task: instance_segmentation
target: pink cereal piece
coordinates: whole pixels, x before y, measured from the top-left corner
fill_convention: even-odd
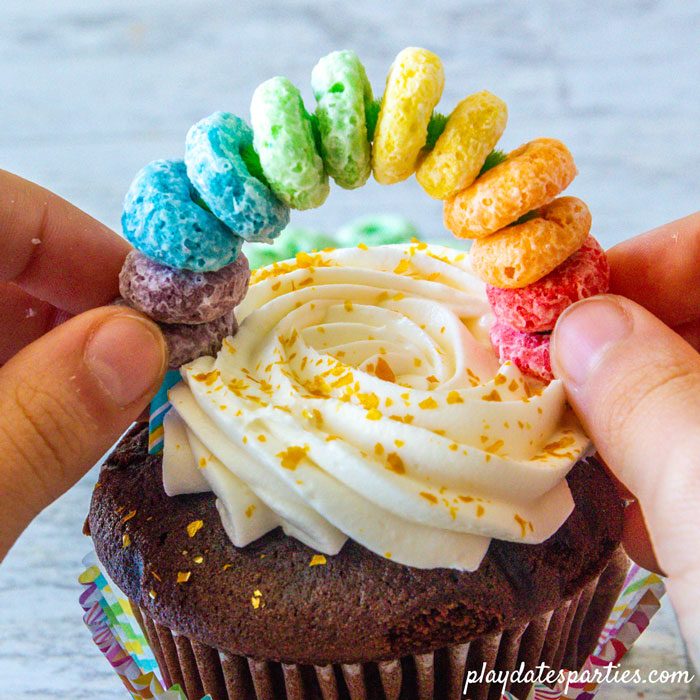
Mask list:
[[[606,254],[596,239],[589,235],[582,247],[546,276],[526,287],[506,289],[487,285],[487,296],[497,320],[509,325],[518,330],[531,333],[552,330],[560,314],[570,305],[582,299],[607,292],[609,287],[610,269]]]
[[[490,339],[501,364],[509,360],[523,373],[545,382],[549,382],[554,378],[552,374],[549,349],[550,345],[550,334],[524,333],[502,322],[496,321],[490,329]]]

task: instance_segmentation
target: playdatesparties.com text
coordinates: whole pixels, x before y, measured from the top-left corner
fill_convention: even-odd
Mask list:
[[[544,684],[550,686],[563,683],[562,692],[566,693],[570,687],[582,683],[616,683],[637,685],[643,683],[664,685],[677,683],[688,684],[694,680],[694,675],[686,670],[678,670],[674,671],[653,669],[643,673],[640,669],[621,669],[621,664],[615,664],[577,671],[555,670],[543,663],[531,669],[525,669],[525,664],[521,663],[519,667],[510,671],[488,669],[485,661],[480,670],[471,670],[466,673],[463,695],[467,695],[470,685],[486,683],[500,685],[504,691],[511,684]]]

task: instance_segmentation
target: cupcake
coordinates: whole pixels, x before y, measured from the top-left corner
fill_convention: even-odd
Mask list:
[[[311,75],[317,110],[311,119],[296,87],[276,77],[256,88],[251,107],[252,128],[236,115],[216,111],[188,132],[184,161],[156,160],[138,173],[125,201],[124,233],[136,248],[119,277],[123,300],[161,323],[177,373],[166,381],[169,402],[153,410],[150,427],[135,425],[104,465],[87,520],[99,560],[132,604],[167,683],[183,685],[190,700],[209,694],[216,700],[427,700],[499,698],[504,686],[520,699],[528,694],[533,677],[511,671],[578,669],[593,650],[627,572],[628,561],[619,548],[624,507],[551,372],[548,338],[559,313],[578,298],[607,289],[608,262],[590,234],[591,217],[583,201],[558,195],[577,174],[572,155],[560,141],[539,138],[507,154],[494,150],[506,123],[506,104],[487,91],[468,96],[446,118],[434,112],[444,83],[441,61],[428,50],[402,50],[389,72],[383,98],[375,102],[364,68],[352,51],[334,52],[320,61]],[[362,186],[370,175],[387,185],[415,174],[424,191],[443,202],[445,224],[457,237],[477,239],[469,252],[417,241],[406,243],[395,227],[356,226],[365,238],[353,247],[345,229],[337,249],[306,250],[290,229],[277,244],[290,258],[265,265],[260,245],[272,243],[289,222],[289,209],[321,206],[329,192],[329,176],[347,190]],[[252,273],[240,252],[244,241],[256,245]]]
[[[139,614],[167,682],[182,684],[191,699],[209,693],[215,698],[459,698],[467,670],[527,667],[577,668],[590,653],[620,587],[628,564],[619,551],[623,507],[608,476],[591,454],[590,443],[566,405],[561,384],[531,381],[512,364],[500,365],[488,341],[490,312],[482,283],[471,273],[467,254],[439,246],[414,243],[307,254],[254,271],[246,299],[235,309],[241,328],[214,357],[202,357],[182,368],[183,381],[171,390],[163,455],[148,455],[146,426],[134,427],[105,464],[87,519],[98,557]],[[488,697],[489,686],[481,683],[467,697]],[[524,697],[525,686],[510,689]]]

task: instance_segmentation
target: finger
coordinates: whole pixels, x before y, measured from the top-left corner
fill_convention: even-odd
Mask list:
[[[700,575],[700,549],[696,544],[700,525],[700,355],[684,340],[646,310],[628,299],[612,296],[600,296],[577,303],[562,314],[553,333],[552,344],[552,365],[556,376],[563,379],[569,399],[608,465],[637,497],[644,514],[658,562],[669,577],[669,589],[684,632],[688,635],[700,633],[695,583]]]
[[[689,344],[697,351],[700,351],[700,318],[697,319],[678,326],[673,329]]]
[[[646,525],[639,504],[630,490],[619,480],[617,476],[607,465],[597,453],[596,458],[602,463],[615,486],[620,498],[626,502],[624,516],[624,523],[622,541],[628,555],[636,562],[645,568],[658,573],[663,573],[657,561]]]
[[[0,366],[21,349],[41,336],[65,319],[65,313],[48,303],[37,299],[13,284],[6,284],[0,283],[0,315],[2,331],[0,335]]]
[[[137,313],[123,308],[107,307],[89,311],[64,323],[18,353],[0,369],[0,559],[29,520],[79,479],[101,456],[140,413],[161,382],[166,365],[166,353],[163,338],[156,325]]]
[[[618,244],[608,251],[611,273],[610,292],[632,299],[642,305],[668,325],[675,326],[700,318],[700,211],[687,217],[670,223]]]
[[[0,317],[2,321],[2,331],[0,335],[0,365],[5,362],[23,347],[42,335],[52,327],[52,321],[57,308],[46,302],[36,299],[15,285],[0,283]]]
[[[646,569],[663,575],[663,571],[659,565],[655,554],[641,508],[637,501],[633,501],[626,506],[622,539],[626,554],[638,564]]]
[[[14,282],[30,294],[72,313],[77,313],[109,302],[118,295],[118,275],[125,256],[130,249],[128,243],[108,228],[61,198],[39,186],[0,169],[0,282]]]

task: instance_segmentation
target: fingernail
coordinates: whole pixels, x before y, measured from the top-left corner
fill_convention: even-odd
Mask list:
[[[136,316],[120,314],[106,320],[95,330],[84,351],[84,358],[87,366],[108,395],[121,407],[125,407],[133,403],[154,389],[162,374],[165,363],[165,350],[163,340],[154,325]]]
[[[566,309],[559,319],[553,336],[551,351],[553,368],[555,376],[567,380],[577,386],[583,386],[609,347],[622,340],[632,332],[631,319],[620,303],[613,297],[601,296],[579,302]]]

